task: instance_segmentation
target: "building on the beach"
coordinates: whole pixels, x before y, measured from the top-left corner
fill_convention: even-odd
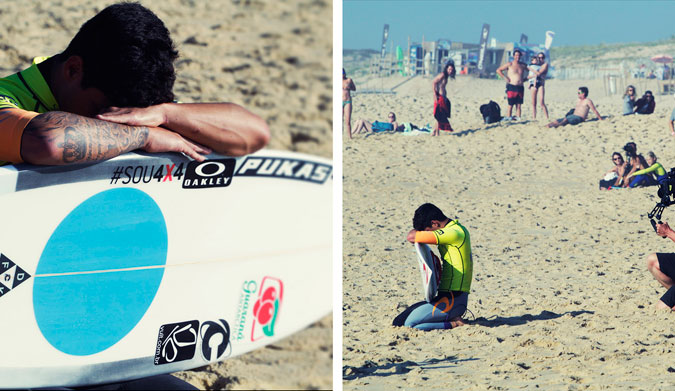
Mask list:
[[[481,45],[473,43],[453,42],[446,39],[441,39],[436,41],[429,41],[421,43],[414,43],[410,45],[408,65],[406,69],[408,75],[434,75],[440,73],[445,62],[449,59],[453,60],[459,74],[477,74],[477,64]],[[524,54],[522,61],[529,63],[531,57],[540,52],[544,52],[548,59],[549,51],[542,45],[531,45],[512,42],[494,42],[486,48],[484,63],[484,77],[496,77],[496,70],[505,63],[513,59],[513,53],[516,48],[521,50]]]

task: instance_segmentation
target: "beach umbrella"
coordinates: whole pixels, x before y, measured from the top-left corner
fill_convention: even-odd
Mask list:
[[[673,61],[673,59],[671,56],[660,54],[662,55],[657,55],[651,58],[652,61],[657,63],[661,63],[665,64],[674,62]]]

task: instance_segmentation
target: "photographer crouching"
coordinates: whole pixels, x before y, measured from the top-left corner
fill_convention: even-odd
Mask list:
[[[652,253],[647,258],[647,267],[656,280],[668,289],[655,306],[660,309],[668,309],[675,310],[675,253]],[[675,242],[675,231],[669,227],[668,223],[656,223],[656,234],[664,238],[668,237]]]

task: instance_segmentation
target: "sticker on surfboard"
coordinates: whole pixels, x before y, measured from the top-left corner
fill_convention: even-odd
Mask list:
[[[417,259],[421,273],[423,293],[427,302],[431,302],[434,297],[436,296],[441,277],[442,265],[438,256],[433,252],[429,246],[423,243],[415,243]]]

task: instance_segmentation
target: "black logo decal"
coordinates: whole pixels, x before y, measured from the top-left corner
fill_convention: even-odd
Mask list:
[[[182,186],[184,188],[199,188],[222,187],[228,186],[231,182],[236,162],[236,159],[214,159],[201,162],[192,161],[188,164]]]
[[[0,254],[0,298],[31,277],[31,275],[26,272],[3,254]]]
[[[164,325],[160,327],[157,340],[154,364],[159,365],[192,359],[195,355],[197,342],[197,331],[199,327],[199,320],[193,320],[184,322]]]
[[[203,323],[200,328],[201,348],[202,357],[207,361],[211,362],[220,359],[224,354],[227,348],[230,347],[230,328],[228,323],[224,320],[220,318],[219,322],[209,321]]]
[[[325,183],[332,175],[332,166],[315,162],[296,159],[261,157],[256,156],[254,157],[247,157],[237,172],[237,176],[259,176],[283,178],[306,181],[319,184]]]

